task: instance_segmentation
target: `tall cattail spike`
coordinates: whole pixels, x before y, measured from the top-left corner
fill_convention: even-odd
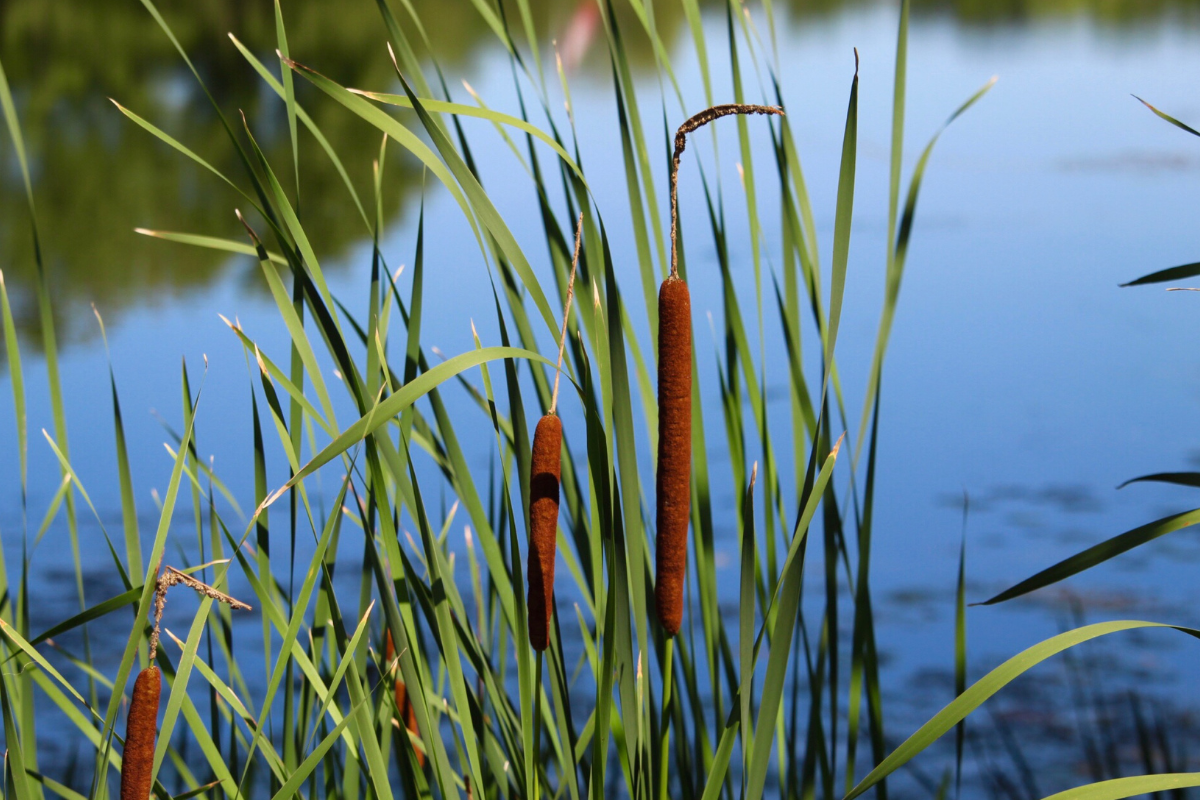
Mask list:
[[[669,637],[678,632],[682,619],[683,584],[686,570],[688,529],[690,513],[692,352],[690,295],[686,282],[676,277],[668,277],[662,284],[659,297],[659,353],[658,376],[659,429],[656,486],[656,574],[655,595],[658,617]]]
[[[658,458],[656,482],[656,517],[657,529],[655,597],[659,621],[668,636],[674,636],[681,628],[690,512],[691,442],[692,340],[690,294],[687,285],[678,275],[678,171],[688,134],[722,116],[760,114],[784,115],[780,107],[729,103],[708,108],[685,121],[675,135],[670,179],[671,229],[671,272],[662,284],[659,295],[658,424]]]
[[[528,563],[528,623],[530,643],[537,651],[545,650],[549,646],[550,622],[552,617],[557,525],[559,510],[561,470],[562,420],[554,414],[547,414],[540,419],[535,430],[531,457],[530,504]]]
[[[161,678],[157,666],[151,665],[141,671],[135,682],[127,717],[127,726],[122,760],[120,800],[148,800],[152,788],[153,768],[157,720],[161,690]]]

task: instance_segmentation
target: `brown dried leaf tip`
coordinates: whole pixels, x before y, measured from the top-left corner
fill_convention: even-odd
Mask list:
[[[556,412],[559,385],[569,317],[581,243],[582,213],[577,224],[574,254],[559,342],[558,368],[549,412],[538,421],[533,441],[530,474],[530,495],[529,543],[527,564],[528,580],[527,610],[530,645],[536,650],[543,651],[549,646],[553,601],[557,524],[559,513],[561,469],[562,423]]]
[[[771,106],[728,104],[708,108],[685,121],[676,132],[670,181],[671,223],[671,272],[660,288],[658,311],[659,315],[658,402],[659,406],[658,457],[656,481],[656,525],[657,529],[655,599],[658,618],[668,636],[674,636],[681,628],[690,513],[692,352],[690,292],[678,273],[677,235],[678,225],[678,170],[688,134],[721,117],[731,115],[768,114],[783,115],[782,109]]]
[[[404,681],[398,677],[394,684],[394,696],[396,707],[396,718],[404,725],[408,732],[419,737],[419,730],[415,710],[407,691]],[[389,629],[386,633],[385,660],[385,666],[390,669],[395,659],[395,650],[392,635]],[[425,763],[425,754],[418,748],[414,747],[415,754],[419,769],[423,768]]]

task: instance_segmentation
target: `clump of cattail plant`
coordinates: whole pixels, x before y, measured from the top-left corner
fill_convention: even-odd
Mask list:
[[[394,683],[394,695],[397,719],[403,724],[409,733],[418,734],[418,727],[415,709],[408,694],[406,685],[402,678],[397,677]],[[386,633],[385,648],[385,663],[388,669],[392,669],[395,658],[395,649],[391,632],[389,629]],[[423,768],[425,763],[425,754],[418,748],[414,748],[417,763],[419,768]]]
[[[683,592],[687,558],[687,541],[690,513],[692,352],[690,294],[686,282],[679,276],[677,250],[678,204],[678,172],[687,134],[720,117],[737,114],[784,114],[781,108],[760,105],[728,104],[708,108],[685,121],[675,134],[670,183],[671,222],[671,272],[661,285],[659,297],[658,420],[658,458],[656,482],[656,574],[655,595],[658,618],[668,636],[675,636],[682,623]]]
[[[582,212],[577,227],[574,252],[560,336],[557,367],[551,403],[548,412],[538,421],[533,441],[530,474],[530,506],[528,564],[528,626],[530,643],[535,650],[542,651],[549,647],[556,551],[556,537],[560,498],[562,423],[556,412],[568,321],[573,295],[573,286],[579,258],[582,224]]]
[[[147,800],[151,795],[157,720],[161,690],[161,674],[155,663],[167,590],[175,584],[187,585],[201,594],[239,609],[250,610],[249,606],[170,566],[166,566],[156,581],[154,604],[154,623],[150,639],[148,666],[141,671],[135,681],[128,713],[121,773],[120,800]]]

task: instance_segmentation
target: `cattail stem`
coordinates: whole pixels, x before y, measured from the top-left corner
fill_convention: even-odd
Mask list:
[[[781,116],[785,113],[780,107],[748,104],[725,104],[707,108],[688,119],[678,129],[674,139],[674,149],[670,176],[671,236],[671,256],[670,277],[678,277],[677,241],[678,203],[677,199],[678,173],[682,154],[686,146],[686,135],[721,117],[731,115],[772,114]]]
[[[782,109],[770,106],[739,104],[728,104],[708,108],[685,121],[675,135],[670,180],[671,226],[671,262],[669,276],[662,283],[659,296],[658,423],[658,457],[656,481],[656,564],[655,597],[658,619],[668,637],[673,637],[681,628],[690,512],[692,365],[692,340],[690,292],[678,273],[678,173],[688,134],[708,123],[727,115],[771,114],[783,115]]]
[[[582,211],[578,219],[572,263],[572,268],[568,282],[566,302],[564,306],[563,319],[560,336],[557,365],[551,403],[548,412],[550,414],[555,414],[557,405],[561,374],[565,351],[565,343],[568,325],[568,319],[573,297],[573,286],[577,269],[580,251],[583,215]]]
[[[670,756],[670,731],[669,722],[671,715],[673,696],[673,663],[674,639],[670,638],[666,642],[663,672],[663,690],[661,713],[661,718],[664,722],[661,737],[659,758],[660,762],[659,783],[657,797],[661,800],[668,800],[668,791],[670,772],[668,768]]]

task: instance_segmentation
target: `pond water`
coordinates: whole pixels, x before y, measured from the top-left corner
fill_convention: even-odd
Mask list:
[[[1195,4],[1013,4],[918,4],[910,35],[906,176],[920,148],[954,108],[994,74],[998,86],[942,137],[927,174],[884,381],[873,576],[888,703],[899,712],[891,734],[905,733],[952,697],[953,591],[966,494],[968,601],[978,601],[1095,542],[1195,504],[1194,490],[1148,485],[1114,488],[1129,477],[1200,466],[1200,444],[1190,424],[1200,407],[1200,295],[1117,285],[1152,270],[1197,260],[1200,142],[1157,119],[1130,96],[1133,92],[1185,121],[1199,121],[1200,31]],[[120,391],[144,532],[151,530],[171,466],[159,417],[179,428],[181,356],[203,392],[197,444],[245,508],[252,507],[250,386],[245,355],[218,315],[238,319],[267,352],[283,355],[287,339],[254,262],[137,237],[136,226],[238,237],[235,195],[121,118],[106,94],[162,125],[219,166],[233,166],[219,126],[138,4],[70,15],[30,1],[0,4],[0,50],[23,116],[64,345],[61,363],[73,463],[110,531],[120,529],[107,376],[109,352]],[[863,60],[857,201],[839,359],[851,419],[857,420],[882,297],[895,9],[889,4],[796,4],[779,8],[780,71],[828,263],[843,115],[857,46]],[[1196,581],[1200,541],[1185,529],[1027,601],[968,613],[972,676],[1073,621],[1131,617],[1200,626]],[[470,349],[472,320],[486,343],[498,341],[485,269],[455,205],[394,151],[385,249],[394,266],[411,260],[421,202],[427,224],[425,341],[449,355]],[[33,267],[19,179],[6,138],[0,173],[0,265],[19,306],[30,408],[30,523],[35,529],[58,484],[58,463],[38,432],[53,429],[28,282]],[[222,36],[230,28],[251,43],[270,41],[270,16],[198,5],[184,39],[231,109],[245,107],[274,162],[290,161],[285,120]],[[372,3],[340,15],[320,2],[290,21],[292,55],[350,86],[393,90]],[[588,40],[576,8],[566,3],[538,10],[566,51],[585,164],[621,163],[613,94],[602,42]],[[345,193],[321,156],[304,153],[302,201],[319,232],[334,291],[352,308],[364,307],[371,252]],[[471,102],[459,82],[465,79],[494,109],[517,111],[507,58],[463,2],[425,13],[457,100]],[[1136,686],[1152,704],[1197,681],[1195,642],[1159,633],[1087,650],[1107,698]],[[1074,719],[1046,713],[1047,703],[1069,708],[1070,674],[1060,665],[1042,667],[978,724],[999,732],[1026,722],[1045,740],[1067,739],[1068,773],[1085,763]],[[544,262],[539,221],[525,174],[489,124],[466,124],[485,187],[508,187],[497,202],[519,241]],[[32,556],[35,630],[78,610],[66,526],[56,520]],[[314,112],[364,187],[379,139],[330,103],[313,103]],[[0,528],[7,554],[20,553],[22,521],[15,434],[10,422],[0,426]],[[695,311],[720,317],[721,302],[712,244],[697,234],[689,249]],[[89,603],[119,592],[97,526],[80,511]],[[660,24],[689,104],[703,105],[686,22],[663,10]],[[592,167],[589,176],[601,212],[628,203],[622,173]],[[636,55],[643,108],[661,116],[660,86],[648,51]],[[720,167],[707,160],[736,199],[738,150],[729,129],[720,135]],[[784,418],[788,410],[785,366],[768,346],[768,385]],[[633,231],[616,226],[609,234],[635,287]],[[718,545],[723,574],[736,581],[735,531],[723,530]],[[713,386],[714,343],[697,327],[702,380]],[[714,98],[730,94],[722,48],[713,46]],[[1154,704],[1188,742],[1187,707]],[[712,8],[704,15],[708,42],[724,42],[724,13]],[[734,260],[743,304],[755,295],[749,260]],[[683,219],[704,220],[702,196],[684,191]],[[1007,756],[989,739],[975,756],[981,767]],[[8,376],[0,377],[0,420],[12,420]],[[731,213],[730,240],[747,243],[746,219]],[[766,242],[778,241],[778,216],[763,212]],[[118,47],[81,46],[90,27]],[[180,515],[180,548],[190,549],[190,511]],[[89,305],[93,302],[108,325],[107,352]],[[486,469],[488,440],[470,449]],[[717,456],[725,439],[715,427],[708,437]],[[759,130],[760,165],[768,167],[767,140]],[[1108,700],[1087,707],[1100,722]]]

